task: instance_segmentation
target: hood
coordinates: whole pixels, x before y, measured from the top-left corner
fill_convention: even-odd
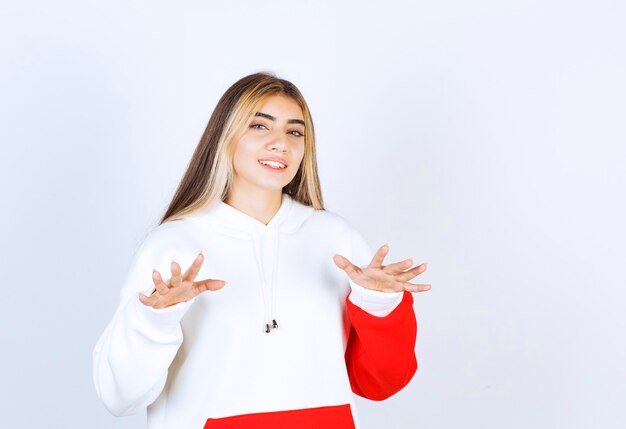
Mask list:
[[[201,217],[209,221],[215,227],[225,233],[240,238],[248,238],[260,231],[276,228],[281,233],[295,233],[310,215],[314,214],[315,208],[305,205],[295,200],[287,194],[283,192],[281,206],[277,212],[267,225],[256,219],[221,201],[211,207],[205,208],[188,217]]]
[[[221,201],[211,207],[203,209],[190,216],[207,220],[213,228],[233,237],[250,240],[253,248],[255,263],[263,300],[264,313],[262,322],[260,322],[263,332],[268,333],[277,328],[279,316],[276,306],[276,298],[278,290],[277,273],[281,235],[295,233],[308,218],[315,212],[315,208],[300,203],[287,194],[283,192],[281,205],[279,209],[267,225],[256,219]]]

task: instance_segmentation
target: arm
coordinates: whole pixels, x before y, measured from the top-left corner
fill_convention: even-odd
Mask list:
[[[367,289],[349,280],[351,290],[346,299],[347,310],[351,324],[345,356],[348,373],[353,393],[371,400],[383,400],[396,393],[409,383],[417,369],[417,361],[414,350],[417,332],[417,324],[413,307],[413,297],[410,291],[386,292]],[[351,259],[355,265],[367,264],[373,252],[361,234],[352,228],[350,237],[351,249]]]
[[[168,368],[175,356],[183,339],[180,321],[192,303],[192,300],[162,309],[155,309],[142,304],[137,297],[140,291],[149,295],[154,288],[151,277],[153,268],[161,269],[163,264],[167,270],[167,260],[158,261],[153,241],[149,236],[136,253],[122,288],[120,303],[112,319],[95,346],[93,353],[93,374],[96,391],[105,406],[112,414],[119,416],[133,414],[153,402],[161,392],[167,379]]]
[[[401,302],[387,315],[383,317],[376,316],[353,304],[349,299],[353,292],[346,297],[347,309],[350,317],[351,325],[345,357],[351,386],[354,393],[365,398],[373,400],[383,400],[398,392],[409,383],[417,369],[417,362],[414,350],[416,340],[417,326],[415,315],[412,307],[413,299],[411,292],[405,291]]]

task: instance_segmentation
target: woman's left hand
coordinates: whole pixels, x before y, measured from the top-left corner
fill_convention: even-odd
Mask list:
[[[423,263],[413,268],[407,269],[414,264],[411,258],[395,263],[387,265],[382,265],[384,259],[387,254],[389,249],[389,245],[383,245],[377,251],[369,264],[365,267],[361,268],[351,263],[348,259],[341,255],[337,254],[333,255],[333,260],[338,267],[345,271],[353,282],[365,288],[378,291],[389,292],[398,292],[406,290],[412,292],[421,292],[431,290],[431,284],[417,284],[407,282],[426,270],[427,263]]]

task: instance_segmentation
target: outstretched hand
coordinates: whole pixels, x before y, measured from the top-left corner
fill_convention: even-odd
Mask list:
[[[333,255],[333,260],[338,267],[345,271],[353,282],[365,288],[378,291],[389,292],[398,292],[406,290],[412,292],[421,292],[431,290],[432,284],[417,284],[407,282],[425,271],[427,267],[427,263],[423,263],[413,268],[407,269],[414,264],[411,258],[398,262],[387,265],[382,265],[385,257],[388,254],[389,246],[385,244],[379,248],[368,265],[364,267],[359,267],[351,263],[348,259],[341,255],[337,254]]]
[[[157,269],[153,269],[152,278],[156,288],[153,293],[149,296],[139,292],[139,300],[145,305],[158,309],[168,307],[172,305],[190,300],[201,293],[208,290],[212,291],[221,289],[226,283],[224,280],[208,279],[197,281],[193,281],[198,274],[204,258],[203,254],[200,252],[188,270],[182,276],[180,265],[173,260],[171,264],[171,278],[165,283]]]

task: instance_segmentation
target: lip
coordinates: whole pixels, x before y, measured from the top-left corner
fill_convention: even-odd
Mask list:
[[[285,169],[288,165],[288,164],[286,160],[282,158],[278,157],[263,157],[265,158],[260,158],[259,161],[274,161],[279,162],[285,165]]]
[[[270,166],[259,163],[260,166],[264,169],[273,173],[279,174],[283,174],[286,172],[286,168],[278,168],[270,167]]]

